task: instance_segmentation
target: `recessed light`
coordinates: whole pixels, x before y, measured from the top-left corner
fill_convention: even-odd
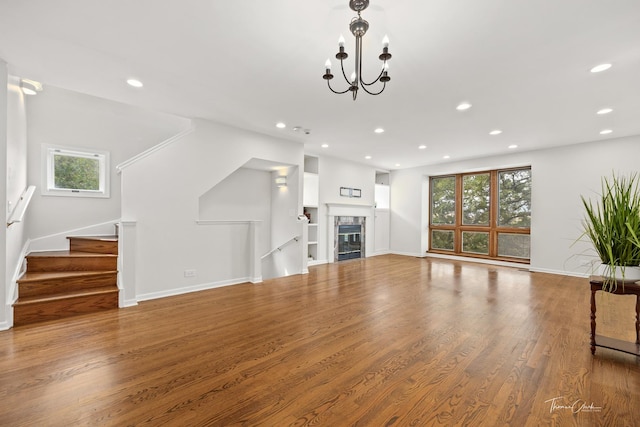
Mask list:
[[[136,88],[140,88],[143,87],[143,83],[140,81],[136,79],[129,79],[125,82],[131,86]]]
[[[322,144],[321,147],[324,148],[328,148],[329,146],[329,145],[325,143],[326,144]]]
[[[282,129],[286,128],[286,124],[282,122],[278,122],[276,125],[277,128]]]
[[[376,133],[381,134],[379,133],[384,133],[385,130],[382,128],[377,128],[373,131]]]
[[[497,129],[496,130],[492,130],[492,131],[488,133],[491,135],[498,135],[502,133],[502,131]]]
[[[610,113],[614,110],[610,108],[604,108],[597,111],[598,116],[599,115],[602,115]]]
[[[425,145],[421,145],[417,147],[422,150],[423,150],[427,148],[427,146]]]
[[[451,157],[449,155],[445,155],[444,157],[443,155],[443,159],[448,159]]]
[[[613,131],[610,129],[607,129],[600,131],[600,134],[604,135],[609,134],[611,134]]]
[[[365,159],[369,160],[372,159],[372,156],[368,155],[364,157],[366,158]]]
[[[601,64],[594,67],[590,70],[593,73],[598,73],[609,69],[612,65],[608,63],[603,63],[605,64]]]
[[[469,109],[472,105],[471,104],[467,102],[464,102],[460,104],[456,107],[457,110],[462,111]]]
[[[398,162],[397,164],[396,162],[395,167],[400,167],[401,166]]]
[[[509,149],[513,149],[518,148],[518,145],[514,144],[508,146]]]

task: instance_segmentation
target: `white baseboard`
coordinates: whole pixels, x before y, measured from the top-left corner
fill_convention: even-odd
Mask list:
[[[385,250],[383,251],[377,251],[370,255],[371,256],[377,256],[391,254],[393,253],[389,250]]]
[[[587,278],[591,275],[590,274],[584,273],[566,271],[550,269],[538,268],[531,267],[528,271],[534,272],[545,273],[557,275],[561,275],[574,277]]]
[[[7,317],[6,321],[2,322],[0,322],[0,331],[2,331],[10,329],[13,327],[13,308],[12,304],[7,304],[5,307],[5,313]]]
[[[129,299],[131,300],[122,300],[119,304],[119,308],[124,308],[136,306],[138,305],[138,301],[134,299]],[[125,291],[120,290],[121,293]]]
[[[223,281],[209,283],[205,283],[188,287],[172,289],[167,291],[155,292],[144,294],[140,294],[136,297],[138,302],[180,295],[200,291],[235,285],[250,282],[249,276],[244,278],[240,278]]]
[[[392,251],[388,253],[391,254],[405,256],[414,257],[423,258],[427,255],[423,253],[414,253],[404,252]]]

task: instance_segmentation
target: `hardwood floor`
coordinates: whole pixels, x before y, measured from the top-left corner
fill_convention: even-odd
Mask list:
[[[640,423],[640,363],[637,357],[601,348],[592,357],[589,346],[589,280],[469,263],[388,255],[309,268],[310,274],[270,280],[258,285],[244,284],[141,303],[134,307],[0,331],[0,426],[156,426],[458,426],[632,426]],[[633,322],[625,318],[625,327],[633,328]]]

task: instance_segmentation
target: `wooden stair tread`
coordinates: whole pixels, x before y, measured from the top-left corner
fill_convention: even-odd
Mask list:
[[[103,271],[63,271],[41,272],[28,272],[24,274],[18,279],[17,283],[25,283],[41,281],[64,278],[92,277],[117,273],[117,270],[105,270]]]
[[[67,239],[88,240],[100,241],[113,242],[118,241],[118,236],[114,235],[105,235],[103,236],[68,236]]]
[[[23,297],[18,299],[13,305],[14,307],[24,305],[47,302],[59,301],[91,295],[96,295],[114,293],[118,293],[119,289],[115,286],[106,286],[108,287],[103,287],[87,289],[81,289],[71,292],[67,292],[63,294],[44,295],[29,297]]]
[[[28,254],[26,258],[36,257],[41,258],[52,257],[94,257],[117,258],[118,255],[114,254],[103,254],[90,252],[86,252],[65,250],[60,250],[56,251],[52,251],[34,252]]]

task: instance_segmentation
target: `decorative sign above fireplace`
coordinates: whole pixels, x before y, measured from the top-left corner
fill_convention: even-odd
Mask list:
[[[361,198],[361,189],[352,188],[344,187],[340,187],[340,196],[344,197],[357,198]]]

